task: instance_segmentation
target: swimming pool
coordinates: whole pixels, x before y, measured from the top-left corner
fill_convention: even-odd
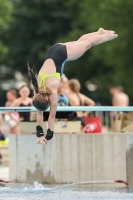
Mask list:
[[[35,184],[10,184],[6,187],[0,187],[0,200],[51,200],[104,200],[128,200],[133,199],[133,188],[131,187],[104,186],[82,185],[71,186],[69,185],[64,187],[63,185],[58,186],[56,185],[43,185],[36,182],[33,183]]]

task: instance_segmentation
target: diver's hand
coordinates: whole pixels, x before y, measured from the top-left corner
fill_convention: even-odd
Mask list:
[[[36,127],[37,134],[36,135],[38,138],[37,143],[40,144],[47,144],[47,141],[44,136],[43,128],[39,125],[37,126]]]
[[[46,140],[44,136],[42,136],[38,138],[37,143],[38,144],[45,144],[46,145],[48,141]]]

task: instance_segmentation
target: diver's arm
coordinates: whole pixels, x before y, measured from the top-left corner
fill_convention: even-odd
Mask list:
[[[43,127],[43,111],[41,111],[37,109],[36,108],[37,116],[37,127],[36,128],[37,134],[36,134],[38,138],[37,143],[40,144],[46,144],[47,142],[47,141],[44,136]]]
[[[43,111],[41,111],[37,109],[36,108],[37,118],[37,125],[42,127],[43,129]]]
[[[37,142],[42,144],[46,144],[48,140],[52,139],[54,131],[55,118],[57,105],[58,101],[57,96],[57,92],[54,93],[54,92],[49,96],[50,104],[50,112],[48,120],[48,128],[47,132],[46,137],[44,137],[43,128],[42,129],[43,125],[43,112],[38,110],[37,111],[37,125],[36,130],[37,128],[37,134],[38,140]]]
[[[90,106],[95,106],[95,102],[93,100],[82,94],[81,93],[83,100],[84,104]],[[87,111],[83,113],[84,118],[85,117],[89,115],[88,114],[91,112],[89,111]]]
[[[48,128],[52,131],[54,131],[55,119],[57,106],[58,104],[57,92],[53,92],[49,97],[50,103],[50,112],[48,120]]]

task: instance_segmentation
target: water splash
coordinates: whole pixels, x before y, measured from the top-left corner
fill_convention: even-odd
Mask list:
[[[39,191],[50,190],[50,188],[47,188],[42,185],[42,184],[35,181],[32,186],[25,187],[24,190],[25,191],[31,191],[29,190],[34,191]]]
[[[99,184],[110,183],[114,183],[114,180],[96,180],[98,181],[93,181],[79,182],[72,183],[61,185],[55,187],[49,188],[44,187],[41,183],[39,183],[36,181],[34,182],[32,186],[25,187],[24,190],[27,191],[31,191],[29,190],[34,191],[41,191],[46,190],[44,191],[49,190],[55,190],[63,188],[68,187],[79,185],[83,185],[87,184],[85,185],[89,184],[87,185],[92,184]]]
[[[93,181],[79,182],[72,183],[61,185],[63,186],[58,186],[53,189],[56,189],[66,187],[74,186],[79,185],[92,184],[100,184],[104,183],[102,184],[107,183],[114,183],[114,180],[96,180],[98,181]]]
[[[91,187],[72,187],[73,185],[76,186],[81,184],[104,183],[111,183],[114,181],[106,181],[103,180],[99,181],[90,181],[67,184],[58,186],[52,185],[51,186],[47,185],[42,185],[42,184],[37,182],[37,181],[32,184],[11,184],[9,188],[1,187],[0,188],[0,200],[18,200],[19,197],[19,200],[48,200],[69,200],[103,200],[101,199],[110,200],[115,200],[113,199],[122,200],[132,200],[133,198],[133,188],[127,187],[113,188],[100,186],[100,187],[95,186]]]

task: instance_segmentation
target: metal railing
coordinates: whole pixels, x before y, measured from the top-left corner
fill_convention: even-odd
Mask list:
[[[129,112],[132,111],[133,113],[133,106],[124,107],[112,106],[58,106],[57,109],[57,113],[58,111],[60,112],[75,111],[75,112],[78,111],[118,111],[122,112],[125,111]],[[0,107],[0,113],[11,112],[16,112],[14,111],[21,112],[36,112],[36,109],[33,107]],[[49,109],[48,109],[43,112],[49,112]]]
[[[57,112],[68,112],[85,111],[90,111],[89,116],[97,117],[98,115],[101,119],[103,127],[104,126],[108,128],[109,129],[111,129],[112,119],[110,112],[114,111],[121,112],[133,112],[133,106],[124,107],[110,106],[58,106],[57,108]],[[36,112],[36,111],[35,107],[0,107],[0,113],[13,112]],[[43,112],[49,112],[49,109],[48,109]]]

